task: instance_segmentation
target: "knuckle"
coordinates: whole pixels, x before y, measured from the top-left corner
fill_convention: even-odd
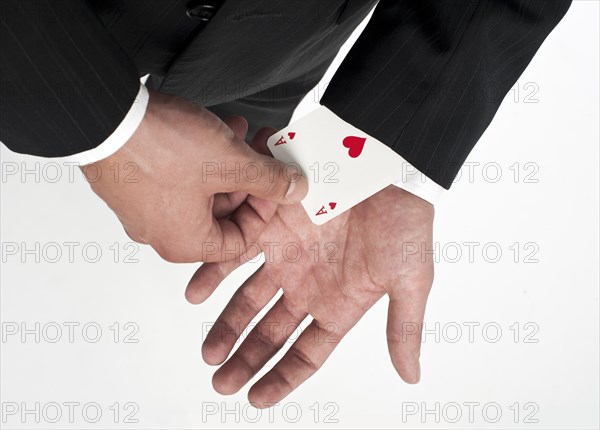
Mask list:
[[[292,348],[289,352],[295,360],[299,366],[303,367],[311,373],[315,373],[319,368],[320,366],[315,362],[306,354],[298,348]]]

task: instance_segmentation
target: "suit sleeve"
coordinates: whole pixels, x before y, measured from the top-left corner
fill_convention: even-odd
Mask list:
[[[66,156],[93,149],[109,137],[129,112],[140,90],[139,72],[133,62],[121,49],[84,0],[2,0],[0,19],[0,75],[1,84],[0,119],[0,140],[12,151],[47,157]]]
[[[529,63],[547,36],[562,18],[571,4],[570,0],[381,0],[365,30],[346,58],[329,85],[321,103],[346,121],[388,145],[416,168],[447,190],[472,149],[492,120],[502,101]]]

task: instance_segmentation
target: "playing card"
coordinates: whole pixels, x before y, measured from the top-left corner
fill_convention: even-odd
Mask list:
[[[387,146],[342,120],[327,108],[322,107],[272,136],[267,143],[274,157],[283,162],[297,164],[307,178],[309,185],[308,194],[301,203],[313,223],[320,225],[330,220],[398,180],[401,176],[403,159]]]

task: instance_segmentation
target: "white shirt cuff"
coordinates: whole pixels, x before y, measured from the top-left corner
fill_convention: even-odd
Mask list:
[[[63,161],[74,162],[80,165],[86,165],[106,158],[118,151],[128,141],[138,128],[145,114],[149,99],[149,94],[147,88],[141,83],[140,88],[135,100],[126,116],[112,134],[103,142],[98,146],[92,149],[65,157],[60,157],[59,160]]]
[[[411,164],[403,159],[402,178],[393,184],[425,200],[433,205],[437,203],[445,190],[445,189],[418,170]]]

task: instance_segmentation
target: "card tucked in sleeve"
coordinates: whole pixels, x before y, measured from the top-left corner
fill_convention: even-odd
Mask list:
[[[320,108],[272,136],[267,143],[270,150],[275,158],[283,162],[297,164],[309,181],[309,191],[302,204],[312,222],[321,225],[361,202],[401,178],[404,159],[384,144],[344,121],[324,106]]]

